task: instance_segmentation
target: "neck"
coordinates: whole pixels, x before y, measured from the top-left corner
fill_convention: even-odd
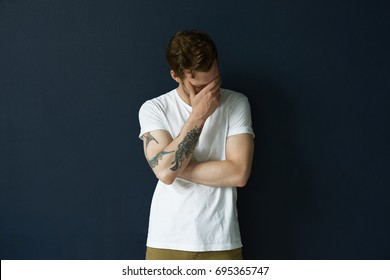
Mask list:
[[[177,87],[177,91],[178,93],[180,98],[186,103],[191,106],[191,102],[189,93],[186,92],[182,84],[179,84],[178,89]]]

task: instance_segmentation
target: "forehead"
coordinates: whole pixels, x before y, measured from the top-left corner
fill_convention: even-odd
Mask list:
[[[192,85],[197,86],[206,85],[215,79],[219,74],[218,64],[215,61],[213,65],[208,72],[195,72],[193,76],[190,71],[185,74],[185,80],[189,81]]]

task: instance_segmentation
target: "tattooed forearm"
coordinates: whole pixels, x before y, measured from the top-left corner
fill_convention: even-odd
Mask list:
[[[177,169],[181,167],[183,161],[190,156],[190,155],[194,150],[202,130],[202,127],[198,128],[199,127],[195,127],[195,128],[188,132],[182,141],[178,146],[178,148],[175,155],[175,160],[171,163],[176,165],[170,168],[172,171],[176,171]]]
[[[152,136],[150,132],[148,132],[144,134],[143,137],[143,138],[146,142],[146,149],[151,141],[155,141],[158,145],[160,143]]]
[[[149,165],[153,168],[157,166],[158,165],[158,161],[162,159],[165,154],[169,154],[175,152],[173,151],[168,151],[170,152],[163,151],[159,153],[154,157],[149,160],[148,161]]]

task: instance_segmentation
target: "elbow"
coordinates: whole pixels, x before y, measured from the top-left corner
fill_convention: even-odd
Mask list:
[[[245,187],[247,184],[249,177],[250,173],[251,172],[247,170],[243,170],[243,171],[236,175],[235,185],[240,188]]]
[[[174,178],[173,180],[169,178],[159,178],[160,182],[161,181],[166,185],[170,185],[174,182]]]
[[[236,187],[242,188],[246,186],[247,184],[247,179],[243,178],[240,178],[235,185],[236,185]]]
[[[164,184],[169,185],[170,185],[175,181],[176,177],[172,172],[162,172],[158,174],[156,174],[157,179],[158,179],[164,183]]]

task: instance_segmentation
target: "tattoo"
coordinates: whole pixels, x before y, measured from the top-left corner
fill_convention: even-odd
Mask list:
[[[149,160],[148,161],[149,165],[153,168],[157,166],[158,164],[158,160],[161,160],[164,155],[167,154],[173,153],[175,151],[168,151],[170,152],[163,151],[159,153],[154,157]]]
[[[146,140],[146,149],[151,141],[155,141],[158,145],[160,143],[152,136],[150,132],[148,132],[143,135],[143,139]]]
[[[178,146],[178,147],[177,151],[175,155],[175,160],[170,164],[175,164],[174,166],[170,168],[172,171],[176,171],[177,169],[181,167],[182,163],[185,159],[189,157],[194,150],[197,142],[200,136],[202,129],[202,127],[198,128],[199,127],[195,127],[195,128],[188,132],[182,141]]]

